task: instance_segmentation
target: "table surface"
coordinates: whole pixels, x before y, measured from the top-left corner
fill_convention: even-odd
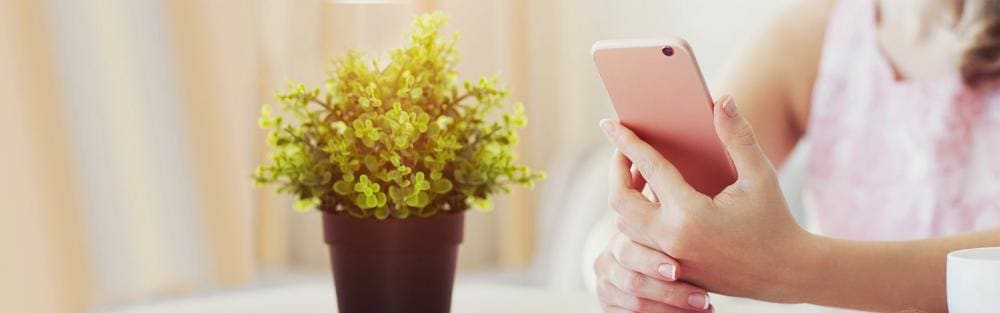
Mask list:
[[[162,300],[96,312],[105,313],[210,313],[229,312],[252,313],[300,313],[336,312],[333,285],[328,282],[318,280],[248,288],[168,300]],[[479,282],[458,282],[455,288],[452,313],[504,313],[599,312],[596,301],[592,295],[582,292],[564,292],[526,286]],[[838,312],[824,308],[806,305],[784,305],[713,295],[712,300],[717,312],[763,313],[802,312]]]

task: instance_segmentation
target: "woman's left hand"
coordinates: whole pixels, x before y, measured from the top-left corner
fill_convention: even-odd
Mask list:
[[[810,250],[813,236],[799,227],[789,212],[778,183],[774,168],[762,151],[748,122],[740,115],[732,98],[726,95],[715,106],[715,122],[716,130],[737,169],[738,180],[713,198],[698,192],[687,184],[677,169],[656,150],[618,122],[604,119],[600,125],[619,150],[612,163],[609,197],[610,205],[619,213],[619,229],[633,240],[650,247],[655,247],[679,261],[685,269],[685,280],[714,292],[778,302],[795,302],[784,289],[796,287],[795,271],[801,263],[810,262],[802,257],[804,250]],[[640,193],[641,186],[637,186],[631,172],[633,164],[655,196],[652,201]]]

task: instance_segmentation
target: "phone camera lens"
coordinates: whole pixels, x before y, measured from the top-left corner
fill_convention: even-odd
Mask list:
[[[674,49],[668,45],[661,50],[664,55],[667,56],[672,56],[674,53]]]

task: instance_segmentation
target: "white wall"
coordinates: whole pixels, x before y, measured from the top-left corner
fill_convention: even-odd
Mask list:
[[[598,40],[605,39],[659,36],[679,36],[687,39],[693,46],[710,87],[716,79],[720,69],[727,58],[739,44],[779,9],[788,4],[791,0],[763,1],[708,0],[695,1],[675,0],[642,0],[620,1],[586,0],[554,0],[550,1],[530,1],[523,22],[530,24],[528,89],[529,110],[536,109],[536,119],[558,120],[547,129],[562,140],[556,143],[545,140],[532,140],[532,149],[540,151],[571,151],[576,147],[596,144],[603,140],[595,125],[598,119],[612,115],[610,104],[589,55],[591,45]],[[541,158],[551,160],[558,157],[555,153],[540,153]],[[550,138],[552,134],[533,134]],[[537,108],[540,102],[546,108]]]

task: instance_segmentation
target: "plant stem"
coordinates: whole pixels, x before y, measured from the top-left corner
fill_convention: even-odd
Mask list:
[[[326,109],[331,112],[333,111],[333,109],[329,104],[314,97],[309,99],[309,102],[318,104]]]
[[[463,95],[462,95],[455,99],[450,103],[448,104],[453,106],[458,104],[462,101],[471,96],[471,93],[467,93]]]

